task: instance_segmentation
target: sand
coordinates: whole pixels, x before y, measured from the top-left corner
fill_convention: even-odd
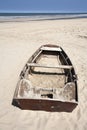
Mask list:
[[[50,20],[40,21],[8,22],[1,22],[0,25],[0,130],[59,130],[87,130],[87,19],[73,19],[69,20]],[[15,90],[19,75],[21,71],[28,59],[35,51],[39,47],[44,44],[54,44],[59,45],[63,48],[70,58],[75,68],[78,78],[78,89],[79,103],[77,107],[70,113],[64,112],[57,112],[53,113],[50,112],[40,111],[22,110],[18,108],[11,105],[13,96]]]

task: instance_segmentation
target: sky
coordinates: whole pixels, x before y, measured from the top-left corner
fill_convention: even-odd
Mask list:
[[[87,0],[0,0],[0,12],[87,12]]]

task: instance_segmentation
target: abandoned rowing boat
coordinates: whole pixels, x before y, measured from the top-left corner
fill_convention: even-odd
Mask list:
[[[77,80],[73,65],[72,64],[69,58],[66,54],[61,47],[54,45],[43,45],[32,55],[26,64],[21,72],[14,95],[12,104],[21,108],[22,109],[40,110],[51,111],[63,111],[70,112],[76,107],[78,103],[77,86]]]

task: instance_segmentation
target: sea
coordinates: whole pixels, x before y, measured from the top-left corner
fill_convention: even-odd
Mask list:
[[[27,21],[34,21],[49,20],[55,20],[68,19],[72,19],[83,18],[87,18],[87,13],[0,13],[0,22],[10,22],[14,21],[12,22],[16,21],[14,22]]]

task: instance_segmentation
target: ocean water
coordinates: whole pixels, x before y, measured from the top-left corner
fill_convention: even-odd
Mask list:
[[[17,21],[27,21],[25,20],[30,21],[32,21],[39,20],[37,21],[42,20],[53,20],[68,19],[83,18],[87,18],[87,13],[0,13],[0,22],[4,22],[15,21],[19,22]]]

